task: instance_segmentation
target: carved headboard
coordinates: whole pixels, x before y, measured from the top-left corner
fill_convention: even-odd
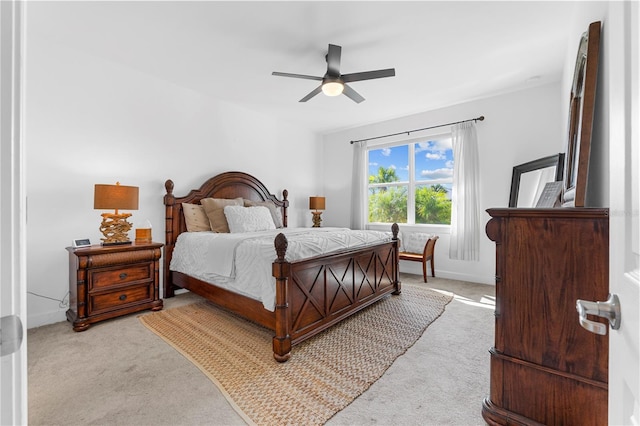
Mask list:
[[[282,209],[283,226],[287,227],[288,190],[283,190],[283,200],[279,199],[268,191],[264,184],[254,177],[244,172],[231,171],[220,174],[209,179],[197,190],[191,190],[186,196],[177,197],[173,194],[174,184],[170,179],[165,182],[166,193],[164,197],[165,211],[165,274],[168,273],[168,266],[176,240],[179,234],[187,231],[186,224],[183,212],[182,203],[199,204],[202,198],[226,198],[230,199],[241,197],[245,199],[256,201],[273,201],[277,207]]]

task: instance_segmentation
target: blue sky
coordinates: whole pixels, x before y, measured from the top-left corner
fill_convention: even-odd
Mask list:
[[[451,148],[451,139],[449,137],[441,139],[427,139],[423,142],[419,142],[415,144],[415,159],[416,181],[421,180],[428,180],[432,183],[445,183],[451,181],[453,172],[453,154]],[[401,181],[408,181],[408,168],[409,164],[408,153],[408,145],[398,146],[378,149],[369,151],[369,165],[368,169],[369,175],[377,175],[377,171],[380,166],[387,168],[393,167]]]

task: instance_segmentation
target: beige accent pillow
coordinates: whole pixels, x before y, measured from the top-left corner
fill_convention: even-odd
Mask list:
[[[202,205],[185,203],[182,203],[183,212],[188,233],[189,232],[196,232],[211,231],[210,221],[209,220]]]
[[[273,219],[274,224],[276,228],[283,228],[283,222],[281,209],[276,206],[274,202],[269,200],[260,202],[246,199],[244,199],[244,207],[264,206],[268,208],[271,215]]]
[[[200,201],[210,222],[210,226],[212,231],[220,233],[228,233],[230,232],[226,218],[224,214],[224,207],[230,205],[243,206],[243,199],[240,197],[233,199],[205,198]]]

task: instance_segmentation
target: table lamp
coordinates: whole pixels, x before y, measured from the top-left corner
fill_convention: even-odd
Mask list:
[[[139,188],[137,187],[120,185],[118,181],[115,185],[99,184],[95,184],[94,199],[94,209],[104,210],[107,209],[114,209],[116,213],[104,213],[101,215],[103,219],[99,229],[105,237],[101,239],[103,245],[109,245],[132,244],[128,236],[128,232],[133,225],[126,220],[131,216],[131,213],[119,213],[118,210],[138,210],[138,200]]]
[[[322,221],[321,216],[322,212],[325,208],[325,197],[316,196],[309,198],[309,209],[314,211],[312,212],[313,216],[313,227],[320,227],[321,221]]]

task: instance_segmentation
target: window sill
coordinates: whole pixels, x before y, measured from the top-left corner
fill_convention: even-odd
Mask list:
[[[436,234],[440,235],[443,234],[450,234],[451,225],[429,224],[398,224],[400,228],[400,232],[424,232]],[[391,224],[387,223],[366,223],[366,229],[374,230],[389,231]]]

